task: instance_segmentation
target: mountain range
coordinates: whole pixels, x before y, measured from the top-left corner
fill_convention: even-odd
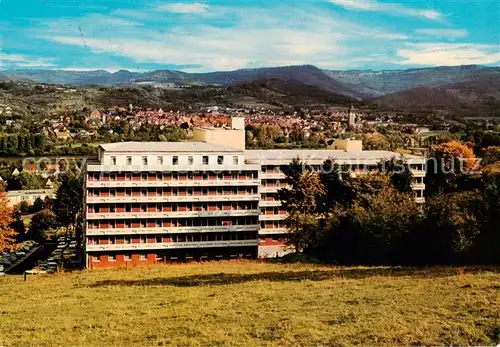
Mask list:
[[[374,71],[368,70],[323,70],[311,65],[275,67],[204,73],[190,73],[168,70],[160,70],[141,73],[123,70],[113,73],[104,70],[86,71],[42,70],[6,70],[0,72],[0,80],[29,81],[37,83],[83,86],[115,86],[154,85],[162,87],[183,86],[217,86],[228,87],[249,85],[238,90],[251,90],[255,94],[264,95],[270,91],[276,95],[280,92],[289,99],[291,90],[298,95],[305,94],[305,100],[314,93],[315,101],[320,94],[327,99],[348,100],[362,100],[395,109],[417,108],[424,109],[443,108],[452,109],[476,107],[496,108],[500,99],[500,67],[491,67],[474,65],[397,70]],[[257,86],[261,86],[262,90],[256,93]]]

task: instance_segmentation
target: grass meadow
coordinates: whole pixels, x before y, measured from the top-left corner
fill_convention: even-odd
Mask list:
[[[337,346],[366,345],[493,345],[500,343],[500,268],[452,268],[342,267],[235,261],[168,265],[134,269],[100,270],[33,276],[24,282],[22,276],[0,276],[0,346],[44,345],[49,346],[159,346],[173,345],[192,346],[275,346],[310,345]]]

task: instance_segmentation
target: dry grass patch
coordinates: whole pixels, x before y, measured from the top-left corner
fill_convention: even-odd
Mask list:
[[[347,345],[492,345],[500,342],[500,279],[499,268],[431,268],[427,269],[342,267],[273,264],[253,262],[221,262],[215,263],[167,265],[143,269],[98,270],[29,278],[26,283],[18,276],[0,278],[0,345],[72,345],[76,346],[171,345],[205,346],[210,345]]]

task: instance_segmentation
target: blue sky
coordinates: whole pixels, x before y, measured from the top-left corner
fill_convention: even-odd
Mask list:
[[[496,0],[311,0],[307,1],[287,0],[208,0],[204,1],[104,0],[0,0],[0,70],[15,68],[36,68],[82,70],[105,69],[111,71],[122,69],[134,70],[173,69],[194,72],[302,64],[310,64],[329,69],[390,69],[448,65],[476,64],[497,65],[500,61],[500,1]]]

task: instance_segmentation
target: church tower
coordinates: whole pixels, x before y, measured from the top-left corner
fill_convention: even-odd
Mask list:
[[[352,103],[348,112],[348,126],[355,127],[356,123],[356,112],[355,112],[353,104]]]

